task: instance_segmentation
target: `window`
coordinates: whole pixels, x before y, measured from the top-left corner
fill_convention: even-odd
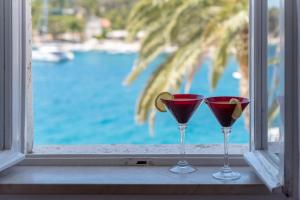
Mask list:
[[[279,96],[277,104],[281,112],[285,118],[281,119],[280,113],[278,120],[283,122],[284,126],[280,136],[283,140],[279,140],[279,144],[284,146],[281,151],[272,151],[268,136],[272,133],[268,129],[268,117],[266,108],[270,108],[268,103],[270,98],[267,92],[273,87],[268,87],[268,72],[272,73],[275,70],[270,65],[268,57],[268,42],[271,43],[272,35],[268,29],[271,25],[269,21],[273,7],[278,4],[274,1],[259,1],[253,0],[250,5],[250,23],[251,49],[250,53],[251,73],[250,77],[251,87],[251,97],[252,103],[250,111],[251,115],[251,151],[244,155],[246,159],[269,188],[272,191],[279,189],[283,186],[283,191],[288,195],[292,195],[296,192],[293,188],[297,182],[296,181],[293,173],[298,171],[299,154],[298,139],[299,112],[294,111],[298,109],[299,99],[298,82],[299,78],[297,64],[297,35],[296,6],[294,1],[285,1],[277,7],[279,14],[274,16],[279,19],[279,25],[274,25],[279,27],[280,43],[285,45],[280,47],[280,56],[279,66],[280,70],[284,70],[284,77],[280,81],[279,92],[284,86],[284,93],[275,94],[275,96]],[[22,64],[28,62],[28,50],[24,52],[28,38],[28,27],[24,23],[28,17],[25,11],[30,10],[27,1],[0,1],[0,9],[4,11],[5,21],[0,13],[0,26],[5,28],[0,30],[1,35],[4,31],[4,40],[0,40],[0,57],[3,56],[4,52],[8,52],[8,56],[5,56],[5,64],[1,63],[0,67],[7,69],[12,72],[6,77],[12,85],[11,87],[1,80],[0,85],[5,85],[5,92],[8,88],[11,95],[5,96],[5,98],[12,98],[12,101],[5,101],[5,106],[12,106],[11,113],[4,112],[5,121],[7,120],[12,122],[14,126],[10,126],[10,123],[5,123],[12,131],[7,131],[1,135],[6,144],[7,139],[11,138],[11,148],[0,153],[3,157],[0,169],[3,169],[14,164],[18,161],[23,158],[23,154],[25,145],[25,140],[29,138],[23,136],[27,133],[26,121],[31,119],[27,116],[31,109],[30,108],[27,94],[29,86],[25,84],[25,79],[30,81],[30,76],[27,75]],[[50,157],[40,155],[35,158],[42,158],[46,159]],[[204,155],[213,161],[214,156],[210,155]],[[278,121],[274,124],[282,129],[281,125]],[[206,158],[198,156],[193,157],[199,160]],[[116,158],[108,156],[107,159],[111,161]],[[70,159],[79,158],[75,155],[71,155]],[[284,101],[279,101],[283,95]],[[283,102],[284,110],[280,107]],[[274,158],[274,153],[279,156]],[[6,158],[4,154],[11,156]],[[282,22],[284,26],[280,26]],[[284,30],[282,34],[280,30]],[[117,162],[121,162],[120,158]]]
[[[268,43],[267,50],[268,48],[267,59],[267,73],[268,81],[267,79],[268,102],[268,150],[278,156],[281,148],[280,145],[280,140],[282,140],[284,128],[283,129],[284,111],[283,113],[284,95],[284,57],[283,53],[284,53],[282,38],[283,34],[282,35],[283,27],[282,29],[283,21],[283,17],[281,1],[272,0],[274,1],[268,1],[268,19],[267,23],[268,27]]]
[[[24,104],[22,97],[23,81],[21,63],[24,61],[21,49],[22,49],[22,45],[20,41],[22,29],[20,20],[16,22],[11,19],[15,18],[20,18],[22,15],[22,6],[14,4],[12,1],[0,1],[0,43],[0,69],[1,73],[0,78],[0,122],[1,126],[0,135],[0,154],[1,158],[0,165],[0,169],[2,170],[13,165],[19,161],[24,159],[23,139],[24,121],[24,116],[21,115]]]
[[[253,1],[251,6],[252,10],[252,39],[252,62],[251,66],[253,78],[252,87],[252,94],[255,100],[253,108],[254,115],[252,119],[255,123],[252,144],[252,151],[246,154],[245,158],[270,189],[272,191],[280,189],[283,185],[283,191],[288,195],[295,195],[292,188],[294,183],[291,172],[293,170],[297,171],[298,169],[293,160],[298,157],[298,153],[294,152],[293,148],[298,148],[294,142],[296,133],[298,133],[298,113],[294,110],[298,108],[297,89],[298,85],[296,83],[299,78],[296,74],[298,69],[297,64],[297,45],[292,45],[297,41],[297,32],[292,26],[297,26],[295,21],[290,23],[296,13],[294,1],[276,1],[270,0],[261,2]],[[254,89],[258,84],[261,89]],[[259,49],[259,51],[254,50]]]
[[[222,95],[243,96],[247,97],[249,92],[248,79],[248,0],[242,0],[238,4],[227,7],[218,1],[203,6],[201,2],[184,1],[177,3],[170,1],[153,3],[148,2],[149,13],[144,16],[142,10],[134,11],[144,5],[135,0],[108,1],[94,1],[92,5],[81,1],[50,1],[32,0],[33,29],[32,34],[33,55],[32,72],[34,123],[34,147],[35,152],[48,145],[58,145],[65,149],[64,145],[141,144],[178,144],[179,136],[175,122],[169,114],[154,113],[154,98],[163,91],[199,93],[206,96]],[[194,145],[198,144],[211,145],[211,153],[222,154],[222,148],[210,144],[222,144],[223,140],[219,125],[207,106],[203,104],[192,118],[187,131],[186,143]],[[241,154],[247,149],[249,141],[249,112],[247,111],[244,118],[237,121],[233,127],[233,134],[229,141],[233,144],[231,152]],[[159,10],[168,17],[154,16],[157,20],[151,20],[152,14]],[[210,30],[202,20],[215,24],[216,28]],[[219,15],[221,19],[210,20],[205,15]],[[205,27],[211,36],[207,40],[202,34]],[[175,64],[168,64],[174,56],[179,61]],[[171,41],[161,38],[160,34],[165,34]],[[198,10],[204,10],[207,14],[199,15]],[[143,20],[150,20],[154,22],[143,24]],[[169,9],[178,10],[179,15]],[[225,26],[217,25],[216,20]],[[163,72],[170,69],[165,76]],[[127,43],[126,38],[133,40]],[[162,75],[167,77],[161,81]],[[221,16],[224,11],[229,13]],[[190,40],[195,36],[194,43]],[[122,87],[122,82],[128,85]],[[124,23],[129,20],[127,27]],[[189,28],[191,32],[184,31]],[[205,42],[199,40],[204,38]],[[192,50],[193,54],[188,53]]]

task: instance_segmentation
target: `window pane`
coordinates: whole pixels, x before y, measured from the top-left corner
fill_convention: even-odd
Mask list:
[[[284,103],[284,77],[283,52],[283,48],[281,39],[282,31],[282,15],[281,2],[283,1],[277,0],[269,0],[268,3],[268,63],[267,70],[268,78],[267,82],[268,92],[268,142],[269,150],[277,155],[278,155],[280,149],[279,143],[283,133],[283,112],[282,107]]]
[[[34,126],[34,140],[36,145],[59,144],[178,144],[179,136],[176,124],[170,113],[155,113],[154,99],[161,91],[198,93],[208,97],[219,95],[248,97],[248,0],[241,0],[229,4],[225,1],[190,1],[98,0],[32,0],[33,29],[33,60]],[[206,105],[202,104],[189,122],[185,143],[194,144],[207,144],[224,143],[219,124]],[[249,110],[234,124],[230,143],[249,144]]]

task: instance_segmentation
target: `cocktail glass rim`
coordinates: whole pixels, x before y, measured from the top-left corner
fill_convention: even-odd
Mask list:
[[[204,99],[205,104],[206,103],[217,104],[237,104],[237,102],[229,103],[229,101],[227,102],[223,101],[219,102],[221,101],[213,101],[212,99],[212,101],[209,99],[218,98],[223,98],[234,99],[238,99],[238,100],[242,99],[243,100],[239,102],[242,103],[248,103],[252,102],[247,98],[245,97],[235,96],[210,96],[212,97],[208,97]]]
[[[196,94],[188,93],[175,93],[177,94],[172,94],[173,98],[174,97],[181,95],[186,95],[195,96],[191,98],[180,98],[166,99],[162,98],[163,101],[188,101],[203,100],[201,101],[205,100],[205,96]]]

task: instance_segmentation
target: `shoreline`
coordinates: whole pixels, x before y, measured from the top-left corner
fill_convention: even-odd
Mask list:
[[[119,53],[127,54],[128,53],[138,53],[140,49],[140,43],[139,41],[131,42],[127,42],[123,40],[115,40],[109,39],[103,40],[91,39],[82,43],[81,43],[62,41],[43,42],[35,43],[34,42],[33,47],[38,48],[56,47],[63,51],[79,52],[100,51],[116,54]],[[170,53],[175,51],[177,49],[174,47],[166,47],[164,51],[166,53]]]
[[[81,43],[62,41],[58,41],[44,42],[36,43],[33,45],[35,48],[39,48],[56,47],[63,51],[81,52],[98,51],[103,51],[121,53],[136,53],[140,50],[140,46],[139,42],[128,43],[120,40],[101,40],[101,41],[94,39],[92,39]]]

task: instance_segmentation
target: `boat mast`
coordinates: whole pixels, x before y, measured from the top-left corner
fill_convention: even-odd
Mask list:
[[[43,35],[47,34],[48,32],[48,0],[43,0],[43,14],[41,22],[40,34]]]

